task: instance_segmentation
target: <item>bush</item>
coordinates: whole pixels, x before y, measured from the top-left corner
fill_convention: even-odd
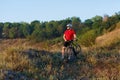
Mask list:
[[[27,57],[29,56],[26,56],[19,52],[21,50],[13,48],[10,48],[5,51],[4,52],[2,55],[3,58],[0,62],[1,63],[3,64],[0,64],[0,67],[5,68],[9,70],[19,71],[28,70],[32,69],[31,62],[31,60]]]
[[[85,47],[92,46],[95,42],[95,38],[96,40],[97,35],[95,30],[92,30],[88,31],[83,35],[80,37],[80,43],[85,46],[87,46]]]

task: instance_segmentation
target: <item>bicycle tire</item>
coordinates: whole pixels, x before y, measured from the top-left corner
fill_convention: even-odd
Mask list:
[[[77,44],[77,45],[74,46],[75,52],[78,54],[80,54],[82,50],[81,51],[81,46]]]
[[[65,59],[68,58],[69,52],[69,48],[67,46],[65,49]]]
[[[67,47],[65,51],[66,57],[67,60],[70,61],[74,61],[75,59],[73,48],[74,47]]]

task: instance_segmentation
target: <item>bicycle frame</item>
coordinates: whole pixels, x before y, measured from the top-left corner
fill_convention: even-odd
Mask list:
[[[67,58],[72,57],[77,57],[77,55],[81,50],[80,44],[79,46],[76,42],[75,44],[74,41],[73,42],[72,40],[70,45],[66,47],[65,52]]]
[[[72,44],[73,48],[74,46],[75,51],[77,54],[81,53],[81,46],[75,41],[73,41]]]

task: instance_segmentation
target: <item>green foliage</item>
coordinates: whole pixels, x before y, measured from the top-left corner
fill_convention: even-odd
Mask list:
[[[54,35],[55,29],[52,23],[53,22],[50,22],[46,24],[46,26],[47,38],[50,38],[48,39],[52,38],[52,35]]]
[[[2,23],[0,23],[0,38],[2,38],[3,26],[5,25]]]
[[[11,39],[15,38],[16,34],[15,32],[16,32],[15,28],[13,27],[12,27],[9,32],[9,38],[13,38]]]
[[[72,22],[73,28],[75,31],[79,31],[80,29],[81,20],[77,17],[72,17]]]
[[[12,25],[11,23],[7,22],[5,24],[4,22],[3,33],[3,37],[5,38],[9,38],[9,31]]]
[[[34,42],[39,42],[45,40],[46,35],[45,37],[46,33],[43,31],[35,30],[30,37],[30,40]]]
[[[85,34],[80,37],[80,43],[85,46],[92,46],[95,42],[96,37],[97,35],[95,30],[89,30],[91,31],[87,31]]]
[[[91,21],[96,22],[102,22],[102,17],[97,15],[91,19],[93,20]]]
[[[85,20],[84,25],[91,28],[93,23],[94,22],[90,19],[86,19],[88,20]]]
[[[102,23],[103,22],[95,22],[92,24],[92,28],[95,29],[100,28]]]
[[[33,28],[34,31],[36,27],[37,28],[41,25],[40,22],[41,21],[36,20],[31,22],[31,25]]]
[[[17,38],[25,38],[39,42],[38,41],[46,40],[51,39],[53,39],[59,37],[61,37],[62,36],[64,31],[66,30],[66,26],[68,23],[72,23],[73,27],[73,28],[76,32],[79,35],[77,36],[81,36],[84,35],[87,31],[92,30],[98,31],[97,32],[98,36],[99,35],[103,34],[107,32],[109,32],[115,29],[116,25],[120,20],[120,12],[116,13],[115,14],[115,15],[108,17],[104,22],[104,19],[100,16],[96,15],[96,16],[90,19],[87,19],[83,22],[82,23],[79,17],[71,17],[70,19],[70,17],[63,20],[57,21],[41,22],[39,20],[35,20],[30,23],[30,24],[25,22],[17,23],[12,23],[8,22],[4,23],[0,23],[0,38],[14,38],[12,39]]]
[[[23,37],[27,37],[26,38],[30,35],[30,30],[31,28],[28,23],[21,23],[21,27],[20,25],[22,31]]]
[[[57,44],[62,42],[63,41],[62,36],[54,39],[52,39],[47,41],[48,44],[51,45]]]

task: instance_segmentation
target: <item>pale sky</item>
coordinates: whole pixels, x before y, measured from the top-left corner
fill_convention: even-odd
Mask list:
[[[67,19],[65,18],[76,16],[74,17],[78,17],[83,21],[87,19],[89,19],[97,15],[102,16],[104,16],[104,14],[108,14],[110,16],[115,14],[115,13],[120,11],[120,0],[0,0],[0,22],[31,22],[35,20],[43,21],[60,20]]]

